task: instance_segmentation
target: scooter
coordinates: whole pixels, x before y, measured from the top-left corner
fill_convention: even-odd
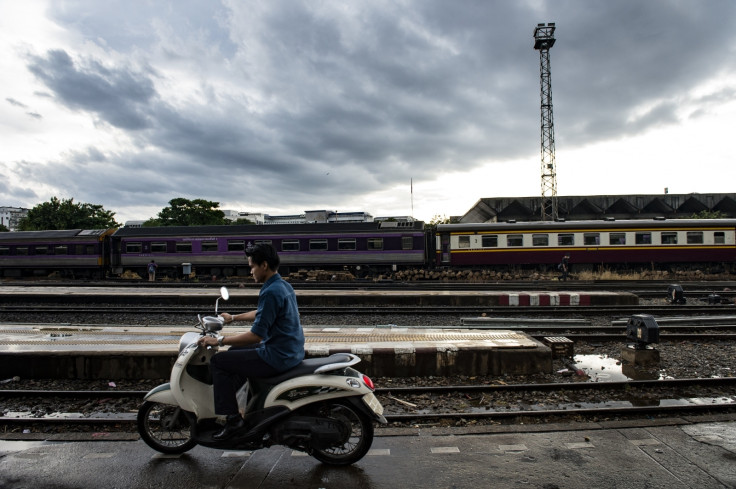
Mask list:
[[[213,435],[222,429],[221,423],[224,417],[215,415],[213,385],[209,364],[219,347],[201,347],[197,340],[204,335],[216,336],[223,328],[224,318],[216,316],[198,316],[197,332],[186,332],[180,339],[178,357],[172,369],[170,382],[157,386],[147,393],[138,412],[137,423],[140,436],[151,448],[166,454],[182,454],[197,445],[224,450],[253,450],[279,445],[306,452],[323,463],[333,465],[349,465],[361,459],[370,449],[374,434],[373,421],[386,424],[381,403],[374,394],[374,385],[369,377],[351,368],[361,359],[351,353],[338,353],[326,357],[305,359],[295,368],[272,378],[248,378],[237,394],[239,407],[246,425],[227,440],[213,440]],[[229,291],[223,286],[214,307],[216,315],[220,299],[229,300]]]

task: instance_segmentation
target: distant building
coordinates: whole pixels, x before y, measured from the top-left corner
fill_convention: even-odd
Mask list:
[[[639,195],[564,196],[558,197],[558,214],[560,219],[571,221],[580,220],[678,218],[688,218],[697,213],[705,211],[722,213],[725,218],[736,218],[736,194],[674,194]],[[475,223],[515,221],[540,221],[541,197],[504,197],[502,198],[482,198],[457,221],[461,223]]]
[[[0,223],[6,227],[11,231],[17,230],[18,224],[20,220],[28,215],[29,209],[24,208],[8,207],[0,207]]]
[[[318,223],[334,223],[357,222],[371,222],[374,220],[371,214],[361,211],[339,213],[341,212],[326,210],[308,210],[303,213],[305,214],[293,215],[272,216],[267,214],[264,215],[264,224],[295,224]]]
[[[406,222],[415,222],[416,220],[414,217],[410,216],[387,216],[385,217],[378,217],[374,218],[374,221],[381,222],[387,221]]]

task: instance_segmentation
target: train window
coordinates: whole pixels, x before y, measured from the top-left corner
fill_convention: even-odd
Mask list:
[[[175,248],[176,253],[191,253],[192,251],[192,243],[190,242],[177,242]]]
[[[382,250],[383,248],[383,238],[368,238],[367,243],[367,249],[370,250]]]
[[[166,253],[167,251],[167,244],[164,242],[155,242],[151,243],[151,252],[154,253]]]
[[[338,250],[345,251],[356,250],[356,238],[338,238]]]
[[[461,248],[470,248],[470,236],[465,235],[467,236],[459,236],[458,239],[458,247]]]
[[[0,246],[0,255],[9,255],[10,253],[10,248],[7,246]]]
[[[523,236],[521,235],[507,235],[507,245],[508,247],[512,247],[523,246]]]
[[[665,245],[666,244],[677,244],[677,232],[662,232],[661,235],[661,244]]]
[[[96,254],[96,250],[94,245],[86,245],[84,249],[84,254],[89,255],[94,255]]]
[[[56,245],[54,248],[54,254],[57,255],[67,255],[68,253],[68,249],[67,245]]]
[[[725,233],[723,232],[714,232],[714,244],[725,244]]]
[[[272,240],[254,240],[254,242],[256,245],[259,244],[265,244],[272,245]]]
[[[704,242],[703,232],[687,232],[687,244],[703,244]]]
[[[402,250],[412,250],[413,248],[413,237],[409,236],[407,237],[402,237]]]
[[[281,244],[282,251],[299,251],[300,249],[300,245],[299,240],[282,240],[282,246]]]
[[[609,244],[612,245],[625,245],[626,243],[626,233],[612,232],[611,232],[609,236]]]
[[[48,246],[35,246],[34,249],[34,254],[37,255],[44,255],[48,254],[49,248],[48,250]]]
[[[24,247],[18,246],[15,249],[15,255],[28,255],[28,247]]]
[[[650,244],[652,243],[651,236],[651,232],[636,232],[635,237],[635,244],[639,245],[640,244]]]
[[[498,246],[498,239],[497,235],[483,235],[482,237],[482,241],[481,243],[483,248],[496,247]]]
[[[327,239],[309,239],[309,251],[326,251],[328,248],[328,243]]]
[[[598,233],[584,233],[583,238],[583,242],[585,246],[595,246],[600,245],[600,234]]]
[[[227,243],[228,248],[227,249],[228,251],[237,252],[244,252],[245,250],[245,241],[243,240],[228,240]]]
[[[549,244],[549,238],[547,234],[533,234],[532,237],[532,245],[535,246],[548,246]]]
[[[142,251],[142,243],[138,242],[128,242],[127,241],[125,251],[126,249],[126,253],[141,253]]]
[[[574,244],[574,234],[570,233],[565,233],[563,234],[558,234],[558,246],[573,246]]]
[[[202,252],[217,252],[218,250],[218,245],[217,241],[203,241],[201,244],[201,248]]]

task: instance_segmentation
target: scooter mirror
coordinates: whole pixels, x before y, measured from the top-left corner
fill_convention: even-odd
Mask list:
[[[221,298],[226,301],[229,299],[229,292],[227,288],[227,287],[222,286],[224,287],[221,287],[220,292]]]

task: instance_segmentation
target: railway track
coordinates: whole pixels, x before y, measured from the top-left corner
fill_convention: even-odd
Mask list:
[[[560,418],[572,418],[577,421],[610,417],[658,417],[684,414],[736,413],[736,378],[701,378],[651,381],[553,383],[547,384],[469,385],[377,388],[375,393],[386,407],[385,416],[392,426],[448,422],[455,424],[471,420],[496,423],[506,420],[535,419],[543,422]],[[0,417],[0,425],[10,426],[81,425],[117,425],[120,432],[134,429],[136,415],[133,410],[88,414],[55,411],[51,408],[43,408],[43,402],[53,403],[60,398],[102,402],[111,399],[130,399],[133,403],[141,401],[147,391],[111,391],[105,390],[87,391],[0,390],[0,397],[4,402],[12,398],[30,399],[34,403],[36,412],[45,411],[43,416],[16,413]]]
[[[300,314],[343,314],[364,315],[368,314],[423,315],[452,314],[483,315],[513,314],[523,316],[546,314],[544,315],[621,316],[645,313],[657,316],[672,315],[722,315],[736,312],[736,307],[725,305],[696,306],[682,305],[677,306],[663,305],[590,306],[487,306],[365,306],[300,306]],[[0,314],[9,313],[40,312],[58,314],[124,314],[137,315],[170,314],[189,315],[196,314],[196,309],[189,305],[110,305],[82,304],[62,305],[54,304],[14,305],[2,304],[0,308]]]

